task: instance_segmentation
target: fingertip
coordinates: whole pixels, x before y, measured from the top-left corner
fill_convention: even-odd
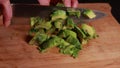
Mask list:
[[[78,6],[78,0],[72,0],[72,6],[73,8],[77,8]]]
[[[39,4],[45,6],[49,6],[50,4],[50,0],[38,0]]]
[[[2,9],[3,19],[3,23],[5,27],[8,27],[10,25],[12,16],[12,7],[9,0],[4,0],[6,1],[2,1],[4,2],[0,5],[2,5]]]
[[[64,2],[63,2],[66,7],[71,7],[71,0],[64,0]]]

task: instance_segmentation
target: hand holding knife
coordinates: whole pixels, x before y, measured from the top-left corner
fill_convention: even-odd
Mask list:
[[[10,25],[10,21],[12,17],[12,8],[10,2],[10,0],[0,0],[0,7],[2,7],[3,21],[3,23],[6,27]],[[60,0],[55,0],[57,1],[53,0],[38,0],[39,4],[42,5],[50,5],[50,3],[53,4],[59,2],[63,2],[64,3],[66,7],[77,7],[78,1],[76,0],[62,0],[64,1]]]

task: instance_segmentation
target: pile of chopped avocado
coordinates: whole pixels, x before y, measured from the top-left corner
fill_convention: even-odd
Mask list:
[[[78,56],[79,52],[82,48],[83,44],[87,44],[88,41],[97,37],[97,35],[94,28],[92,26],[85,24],[81,24],[81,27],[79,27],[75,24],[73,19],[68,16],[73,15],[75,15],[79,17],[80,16],[80,12],[75,10],[69,9],[68,11],[60,10],[56,10],[50,15],[50,19],[49,20],[47,19],[43,19],[39,17],[31,17],[31,28],[29,32],[29,34],[32,38],[29,42],[30,45],[37,45],[40,51],[40,52],[44,52],[48,51],[54,47],[55,47],[59,48],[59,52],[63,54],[69,55],[75,58]]]

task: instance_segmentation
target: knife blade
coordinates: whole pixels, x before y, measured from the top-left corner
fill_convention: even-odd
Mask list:
[[[52,14],[50,13],[57,9],[67,10],[67,7],[62,7],[48,6],[41,6],[38,4],[12,4],[13,14],[13,16],[11,22],[13,24],[20,24],[18,25],[23,24],[29,24],[30,22],[30,17],[34,17],[39,16],[42,18],[45,18],[50,16],[48,15]],[[107,15],[105,13],[97,10],[93,10],[96,15],[96,17],[92,19],[85,18],[85,17],[81,15],[80,18],[71,17],[76,21],[74,22],[79,22],[76,24],[79,24],[81,20],[82,21],[87,22],[97,20],[95,19],[99,19],[104,17]],[[76,8],[80,10],[80,11],[84,11],[86,9],[84,8]]]

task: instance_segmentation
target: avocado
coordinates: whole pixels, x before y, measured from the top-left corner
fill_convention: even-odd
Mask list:
[[[59,19],[57,20],[53,23],[55,27],[56,28],[60,30],[61,30],[63,26],[63,21],[65,20]]]
[[[41,32],[37,32],[33,38],[29,41],[29,44],[32,45],[36,43],[38,43],[40,45],[41,44],[49,38],[50,37],[46,34],[42,34]]]
[[[32,27],[37,23],[41,22],[43,20],[39,17],[31,17],[30,19],[30,23],[31,27]]]
[[[77,38],[77,35],[74,31],[70,30],[66,30],[68,29],[64,30],[61,30],[58,34],[58,36],[62,38],[67,38],[65,37],[71,36],[75,38]]]
[[[83,11],[83,15],[89,18],[90,19],[92,19],[96,17],[95,13],[91,10],[89,9],[87,9]]]
[[[68,29],[73,29],[75,26],[75,24],[72,18],[67,18],[67,22],[66,25]]]
[[[81,39],[81,44],[83,45],[88,43],[88,40],[84,39]]]
[[[67,11],[68,15],[71,16],[77,16],[79,18],[81,14],[80,10],[72,8],[68,8]]]
[[[62,10],[58,10],[54,11],[51,15],[51,20],[54,21],[58,19],[63,19],[64,21],[67,17],[66,11]]]
[[[35,26],[35,29],[39,29],[42,28],[48,30],[52,27],[51,21],[42,20],[40,24],[39,22],[39,24]]]
[[[93,27],[86,24],[82,24],[81,27],[81,28],[86,35],[90,37],[88,38],[93,38],[95,34],[96,33],[94,28]]]
[[[55,5],[58,7],[64,7],[66,6],[62,3],[59,2]]]
[[[83,29],[81,29],[77,26],[75,26],[74,30],[77,34],[79,38],[79,39],[84,38],[86,38],[87,37],[82,30]]]

